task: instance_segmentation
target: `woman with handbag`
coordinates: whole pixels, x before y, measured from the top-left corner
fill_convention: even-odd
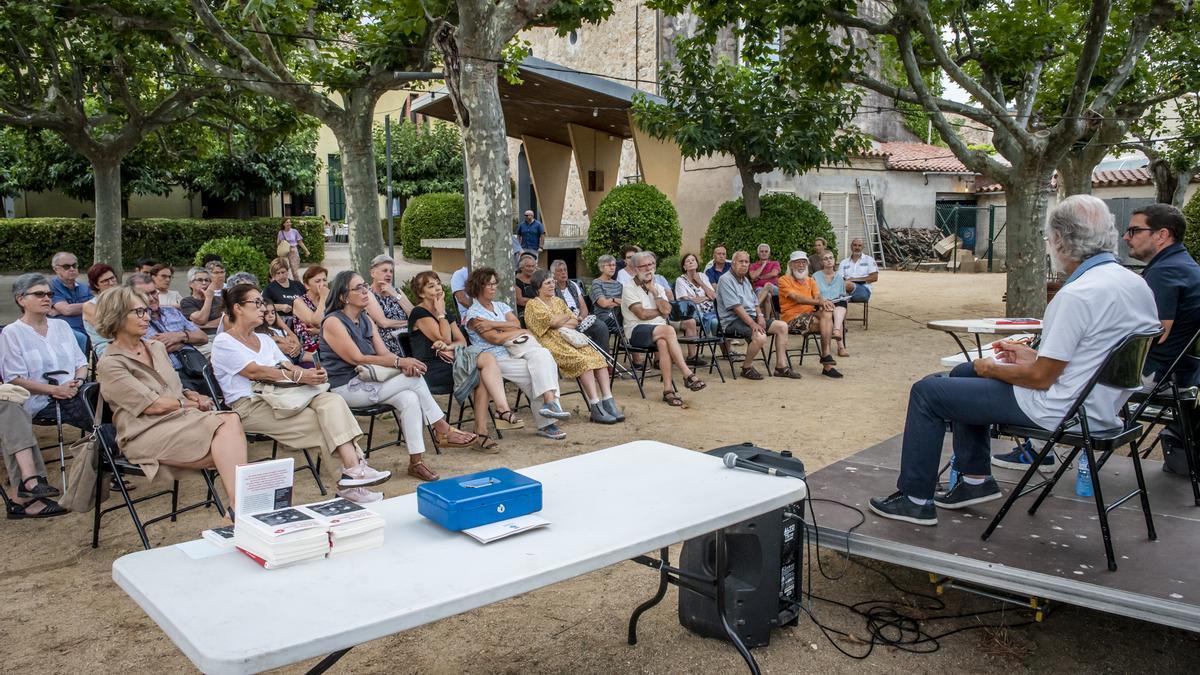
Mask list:
[[[690,301],[696,307],[696,317],[703,326],[706,335],[715,336],[717,332],[718,318],[715,304],[716,292],[704,272],[699,269],[698,259],[695,254],[689,253],[683,256],[680,265],[682,274],[675,281],[675,295],[678,302]],[[695,346],[688,346],[688,364],[697,367],[706,365],[699,356]],[[688,335],[687,329],[684,335]]]
[[[422,377],[428,368],[417,359],[397,356],[388,351],[366,310],[370,300],[370,289],[361,276],[352,271],[344,271],[337,274],[330,287],[327,315],[322,326],[320,357],[322,364],[328,371],[331,390],[355,408],[381,404],[388,405],[398,413],[409,453],[408,475],[426,481],[438,480],[439,476],[424,463],[423,424],[433,426],[436,443],[440,446],[460,448],[476,446],[482,442],[481,437],[451,427]]]
[[[570,413],[564,410],[559,402],[558,369],[553,357],[519,322],[512,308],[496,299],[498,278],[493,268],[481,267],[472,271],[467,281],[467,293],[474,299],[463,320],[472,343],[478,345],[496,358],[503,378],[517,385],[530,400],[538,435],[555,440],[565,440],[566,435],[554,421],[570,418]],[[539,397],[543,401],[539,409],[532,404]]]
[[[194,391],[184,389],[162,342],[145,338],[150,325],[150,308],[146,298],[131,288],[123,286],[104,292],[97,303],[95,318],[97,332],[111,341],[97,368],[97,377],[104,402],[111,406],[117,439],[123,455],[141,468],[147,479],[153,480],[162,467],[181,469],[217,469],[226,491],[230,511],[235,507],[235,466],[247,462],[247,445],[242,425],[236,413],[214,411],[213,400]]]
[[[401,343],[401,336],[409,330],[409,315],[413,310],[413,306],[406,296],[393,287],[395,260],[388,255],[382,254],[371,260],[370,273],[372,280],[370,302],[367,308],[368,315],[380,330],[384,344],[392,354],[399,356],[407,356]]]
[[[239,415],[246,432],[265,435],[286,446],[301,448],[318,446],[322,451],[338,455],[342,464],[338,495],[356,503],[367,503],[382,500],[383,494],[365,489],[387,481],[391,473],[370,468],[355,442],[364,435],[344,399],[328,391],[326,370],[302,368],[291,363],[270,338],[254,330],[261,325],[265,305],[258,287],[243,283],[226,292],[225,330],[214,339],[211,358],[212,366],[227,405]]]
[[[300,261],[298,249],[303,249],[305,256],[312,256],[303,241],[303,237],[299,231],[293,228],[290,217],[284,216],[277,237],[277,246],[276,253],[277,257],[286,257],[294,280],[301,280]]]
[[[562,299],[556,296],[557,284],[551,272],[539,270],[532,276],[532,283],[538,290],[538,295],[526,304],[525,320],[528,329],[553,356],[561,375],[568,378],[577,377],[587,399],[592,421],[604,424],[614,424],[624,419],[616,404],[611,391],[607,362],[603,356],[591,343],[589,338],[578,331],[579,320]]]
[[[413,356],[426,365],[425,381],[430,385],[442,389],[453,389],[455,385],[453,367],[458,350],[468,349],[466,339],[456,322],[449,322],[446,316],[444,289],[437,274],[426,270],[414,276],[410,283],[414,294],[421,300],[409,314],[409,332]],[[487,435],[487,418],[483,413],[488,410],[489,400],[494,401],[496,410],[494,423],[502,430],[524,428],[524,423],[509,407],[499,366],[494,355],[475,348],[475,366],[479,374],[479,384],[475,386],[473,395],[474,417],[474,432],[483,439],[477,447],[485,451],[495,448],[496,444]]]

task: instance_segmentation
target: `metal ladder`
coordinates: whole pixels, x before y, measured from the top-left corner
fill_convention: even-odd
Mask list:
[[[876,202],[869,179],[856,179],[856,185],[864,227],[867,236],[870,253],[880,267],[886,266],[883,245],[880,234],[876,208]]]

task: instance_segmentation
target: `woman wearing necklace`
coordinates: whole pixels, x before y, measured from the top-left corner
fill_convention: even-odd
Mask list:
[[[162,342],[144,339],[150,323],[150,310],[144,297],[129,287],[118,287],[101,294],[95,312],[96,330],[111,341],[97,368],[97,377],[104,400],[111,407],[119,444],[125,457],[140,466],[148,479],[154,479],[162,466],[170,479],[172,468],[196,470],[217,468],[226,493],[231,515],[235,505],[235,467],[247,462],[247,446],[243,428],[237,413],[214,411],[212,400],[196,392],[183,389]]]
[[[612,395],[606,360],[600,352],[590,345],[577,346],[568,340],[562,329],[577,330],[579,321],[562,299],[556,296],[556,283],[551,273],[544,270],[539,270],[533,274],[532,283],[538,290],[538,295],[527,303],[525,317],[527,327],[553,356],[562,377],[578,379],[587,399],[592,421],[604,424],[614,424],[624,419]]]
[[[303,276],[303,282],[306,289],[305,293],[293,301],[294,330],[302,343],[304,351],[311,354],[317,352],[320,338],[320,327],[324,319],[328,293],[328,270],[318,265],[314,265],[307,268]]]
[[[849,295],[853,293],[855,284],[845,280],[836,266],[833,252],[824,252],[821,258],[822,270],[813,275],[818,287],[822,299],[832,301],[834,305],[833,316],[833,331],[832,338],[837,346],[837,356],[846,357],[850,356],[844,345],[843,338],[844,322],[847,311],[847,300]]]
[[[320,368],[306,369],[292,364],[269,337],[255,331],[261,324],[265,304],[258,288],[250,284],[240,284],[226,292],[225,329],[214,339],[211,357],[212,367],[227,405],[240,415],[245,432],[265,435],[289,447],[298,448],[317,447],[340,458],[342,466],[337,495],[360,504],[382,500],[383,494],[365,489],[387,481],[391,474],[387,471],[377,471],[369,466],[355,443],[364,435],[345,401],[334,393],[318,393],[300,413],[282,416],[261,396],[252,391],[253,382],[274,383],[286,380],[294,384],[320,385],[327,381],[326,371]]]
[[[355,407],[383,404],[394,409],[399,416],[410,458],[407,474],[424,481],[438,480],[439,476],[424,463],[423,425],[433,426],[436,443],[440,446],[460,448],[483,442],[480,436],[451,427],[422,377],[428,368],[420,360],[390,354],[366,310],[370,297],[369,287],[356,272],[344,271],[336,275],[330,287],[327,315],[322,326],[320,355],[322,364],[328,369],[331,390]],[[364,381],[356,374],[356,366],[373,365],[399,369],[403,372],[381,382]]]
[[[409,315],[413,310],[413,306],[406,296],[393,286],[395,260],[384,253],[371,260],[370,272],[372,280],[370,301],[367,311],[372,320],[379,329],[385,345],[392,354],[399,356],[406,356],[400,341],[401,336],[409,329]]]

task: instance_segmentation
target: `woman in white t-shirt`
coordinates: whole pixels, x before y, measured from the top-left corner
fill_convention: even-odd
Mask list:
[[[344,399],[329,392],[319,393],[300,413],[283,417],[253,390],[253,382],[271,383],[285,381],[297,384],[319,385],[327,382],[324,369],[306,369],[292,364],[271,338],[255,330],[262,323],[265,304],[258,287],[244,283],[225,292],[225,330],[214,338],[211,359],[213,369],[227,405],[240,415],[245,432],[262,434],[290,447],[302,448],[316,446],[341,458],[342,466],[338,495],[354,502],[365,503],[382,500],[383,494],[365,489],[387,481],[391,474],[387,471],[377,471],[369,467],[356,442],[364,435]]]

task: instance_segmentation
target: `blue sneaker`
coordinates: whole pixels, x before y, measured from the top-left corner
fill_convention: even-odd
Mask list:
[[[544,417],[561,420],[568,419],[571,417],[571,413],[563,409],[558,399],[556,399],[550,402],[544,403],[539,412]]]
[[[1032,444],[1028,439],[1014,447],[1012,451],[1004,454],[992,456],[991,462],[994,466],[1022,471],[1026,471],[1036,457],[1037,453],[1033,448]],[[1038,469],[1041,472],[1054,472],[1058,460],[1052,451],[1043,460]]]
[[[551,424],[537,430],[536,435],[553,440],[562,440],[566,438],[566,433],[563,431],[555,424]]]

